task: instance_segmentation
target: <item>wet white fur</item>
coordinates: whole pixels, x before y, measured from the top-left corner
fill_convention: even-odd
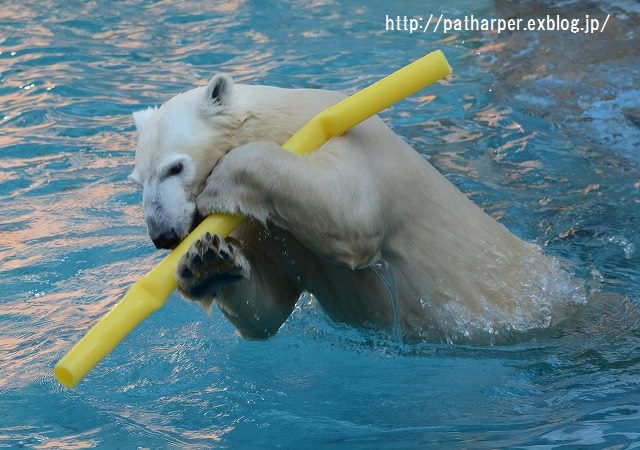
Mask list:
[[[279,146],[318,112],[344,98],[340,93],[317,90],[289,90],[263,86],[233,85],[229,77],[217,76],[205,87],[197,88],[172,98],[160,108],[143,111],[134,116],[139,135],[135,169],[130,178],[144,188],[145,216],[151,230],[170,226],[186,236],[196,206],[203,215],[218,211],[240,213],[288,230],[318,259],[356,272],[382,257],[394,267],[397,278],[402,326],[406,333],[440,329],[447,335],[461,336],[547,326],[553,321],[557,303],[576,296],[568,278],[557,263],[543,255],[538,248],[522,241],[476,206],[377,117],[369,119],[341,137],[333,139],[306,158],[288,153]],[[176,161],[182,162],[185,171],[176,177],[165,176]],[[372,301],[371,308],[387,308],[382,294],[378,304]],[[268,282],[279,283],[276,276]]]

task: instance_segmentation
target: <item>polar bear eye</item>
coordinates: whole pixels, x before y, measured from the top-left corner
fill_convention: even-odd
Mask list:
[[[175,163],[169,170],[169,175],[171,176],[175,176],[180,174],[183,170],[183,164],[181,163]]]

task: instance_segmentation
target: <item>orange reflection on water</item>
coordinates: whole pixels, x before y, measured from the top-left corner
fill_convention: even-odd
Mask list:
[[[0,352],[9,357],[0,359],[0,387],[26,384],[40,377],[52,377],[52,364],[103,314],[122,296],[126,288],[150,268],[154,254],[142,261],[135,253],[120,261],[107,253],[113,250],[149,246],[144,228],[141,207],[137,204],[121,204],[117,199],[136,190],[128,182],[114,183],[110,180],[114,173],[129,171],[132,154],[116,152],[114,156],[86,152],[52,154],[34,157],[0,159],[1,184],[5,193],[0,199],[4,211],[0,220],[0,277],[12,290],[0,303],[0,316],[4,317]],[[117,140],[107,134],[91,138],[105,149]],[[99,256],[106,252],[104,259]]]

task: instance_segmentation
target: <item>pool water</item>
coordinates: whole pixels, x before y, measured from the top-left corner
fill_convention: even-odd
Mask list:
[[[62,2],[26,0],[2,5],[0,13],[0,424],[0,448],[588,448],[637,448],[640,444],[640,229],[640,65],[637,2],[620,0],[593,5],[567,1],[557,8],[543,2],[425,2],[257,1],[172,1]],[[139,191],[126,180],[133,167],[134,129],[130,114],[207,81],[211,74],[222,70],[241,82],[331,89],[352,93],[438,47],[444,51],[455,71],[451,78],[391,107],[381,117],[472,199],[518,235],[564,261],[596,299],[567,325],[553,332],[528,335],[508,346],[439,344],[397,345],[390,339],[330,322],[311,298],[303,298],[276,337],[262,342],[244,341],[217,311],[212,318],[174,293],[164,308],[145,321],[73,391],[60,386],[53,377],[53,365],[132,285],[164,256],[147,238]],[[474,31],[410,33],[385,30],[385,15],[427,16],[432,13],[451,16],[544,17],[546,13],[611,18],[606,32],[592,35],[543,32],[494,33]]]

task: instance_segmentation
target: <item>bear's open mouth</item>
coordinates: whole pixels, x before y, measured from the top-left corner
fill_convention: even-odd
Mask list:
[[[190,228],[190,232],[191,232],[204,220],[205,216],[201,215],[197,209],[193,216],[192,223]]]
[[[173,230],[170,239],[158,240],[154,240],[154,243],[158,249],[162,248],[166,249],[171,250],[175,249],[186,236],[184,236],[181,238],[176,235]],[[193,216],[189,232],[190,233],[206,218],[197,212]]]

